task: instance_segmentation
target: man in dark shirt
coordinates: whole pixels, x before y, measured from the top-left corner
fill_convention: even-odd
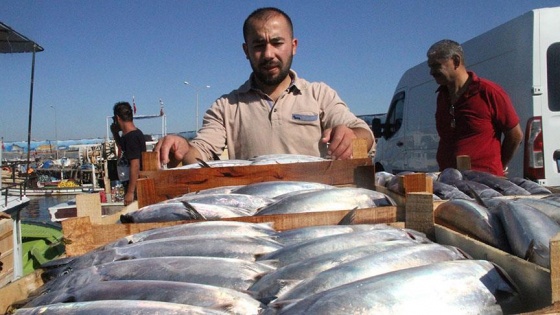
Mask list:
[[[133,111],[131,105],[127,102],[119,102],[114,105],[113,110],[114,114],[111,129],[114,138],[121,151],[121,153],[118,164],[119,179],[125,188],[124,204],[125,206],[133,202],[136,196],[136,191],[137,181],[141,167],[142,152],[146,152],[146,145],[144,135],[141,130],[134,125],[133,118]]]

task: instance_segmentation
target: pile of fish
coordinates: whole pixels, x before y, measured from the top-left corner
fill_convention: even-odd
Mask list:
[[[218,159],[210,161],[206,161],[198,160],[198,163],[188,164],[174,169],[194,169],[199,168],[222,167],[247,166],[250,165],[259,165],[282,164],[295,163],[318,162],[330,161],[332,160],[316,156],[293,154],[272,154],[268,155],[263,155],[257,156],[248,160],[233,159],[229,160],[222,160]]]
[[[516,198],[512,199],[498,198],[487,198],[481,199],[477,202],[463,199],[453,199],[442,204],[437,207],[434,214],[435,222],[441,225],[446,226],[485,243],[546,268],[550,268],[550,239],[560,232],[560,194],[551,194],[538,198]]]
[[[432,177],[433,181],[433,192],[436,199],[450,200],[451,199],[460,199],[473,200],[478,197],[483,198],[487,198],[505,196],[519,196],[551,194],[550,190],[532,181],[517,177],[509,178],[498,177],[492,174],[478,171],[468,170],[462,171],[452,168],[448,168],[439,173],[427,173],[426,175]],[[385,187],[389,190],[399,194],[404,194],[404,188],[399,183],[399,175],[406,175],[413,172],[403,172],[396,175],[386,172],[377,172],[375,176],[376,185]]]
[[[294,213],[372,208],[380,206],[395,205],[394,201],[383,193],[368,189],[351,187],[337,187],[325,184],[301,181],[269,181],[237,186],[228,186],[204,190],[194,193],[190,193],[158,203],[141,208],[136,211],[122,215],[120,219],[122,223],[135,223],[158,222],[186,220],[211,220],[236,217]]]
[[[87,311],[97,314],[250,314],[448,313],[497,314],[507,313],[518,297],[513,285],[498,267],[487,261],[471,259],[455,247],[434,243],[417,231],[380,224],[363,224],[312,226],[286,231],[275,231],[272,224],[226,221],[204,221],[154,229],[125,237],[83,255],[49,262],[43,266],[45,283],[26,299],[15,304],[15,314],[33,314],[44,312],[51,314],[82,314]],[[351,221],[352,211],[346,221]]]

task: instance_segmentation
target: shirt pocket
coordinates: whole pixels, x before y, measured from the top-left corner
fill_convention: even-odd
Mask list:
[[[315,113],[292,113],[292,122],[299,124],[315,124],[317,123],[319,119],[319,115]]]

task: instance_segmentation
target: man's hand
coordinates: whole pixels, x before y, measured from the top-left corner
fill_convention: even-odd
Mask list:
[[[159,152],[160,156],[160,161],[162,164],[166,164],[170,167],[175,167],[181,163],[184,159],[191,148],[187,140],[179,136],[173,135],[167,135],[158,141],[154,149],[155,152]]]
[[[329,143],[328,148],[328,154],[334,159],[341,160],[348,159],[352,158],[353,149],[352,144],[354,139],[358,138],[357,137],[353,130],[343,125],[338,125],[333,128],[324,130],[322,140],[323,143]]]

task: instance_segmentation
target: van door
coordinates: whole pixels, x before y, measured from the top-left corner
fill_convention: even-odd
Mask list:
[[[543,160],[541,163],[544,167],[545,178],[546,180],[544,184],[552,186],[556,186],[560,185],[560,137],[558,137],[558,131],[560,128],[560,41],[552,44],[543,50],[546,54],[547,65],[546,78],[547,85],[546,88],[547,106],[543,106],[542,111],[542,140],[543,146],[542,150]]]

